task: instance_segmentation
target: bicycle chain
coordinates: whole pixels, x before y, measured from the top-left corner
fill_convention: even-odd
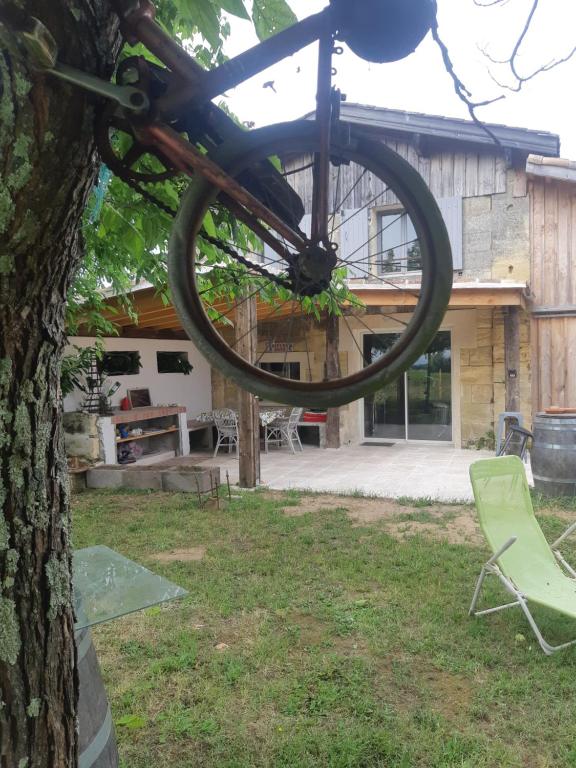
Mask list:
[[[288,280],[272,273],[242,256],[225,242],[208,234],[204,228],[199,232],[199,236],[208,243],[219,248],[226,254],[248,268],[255,271],[282,287],[292,290],[292,283]],[[124,176],[120,173],[116,172],[120,179],[139,194],[146,200],[160,209],[172,218],[176,218],[176,212],[168,205],[149,192],[137,182],[130,178]]]

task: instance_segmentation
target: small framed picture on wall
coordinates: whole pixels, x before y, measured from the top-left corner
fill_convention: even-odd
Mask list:
[[[127,396],[130,404],[130,408],[137,408],[148,407],[152,406],[149,389],[145,388],[141,388],[137,389],[127,389]]]

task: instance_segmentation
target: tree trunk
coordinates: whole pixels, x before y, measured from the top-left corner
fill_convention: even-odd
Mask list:
[[[2,0],[0,15],[0,767],[5,768],[74,768],[77,764],[76,704],[77,688],[73,619],[68,478],[61,423],[59,381],[60,359],[65,341],[65,305],[67,289],[82,256],[81,218],[96,171],[93,140],[94,101],[73,87],[28,68],[14,32],[29,25],[30,16],[38,17],[55,38],[62,62],[108,77],[117,47],[117,22],[108,3],[101,0]]]
[[[335,315],[329,315],[327,319],[326,350],[326,377],[330,379],[340,376],[339,351],[339,317]],[[326,447],[335,449],[340,448],[340,413],[339,408],[329,408],[327,412],[326,439]]]
[[[246,390],[241,389],[239,393],[239,435],[238,446],[239,472],[239,486],[243,488],[254,488],[260,483],[260,469],[259,404],[257,398],[251,393]],[[238,302],[236,310],[236,350],[239,355],[252,364],[256,355],[257,336],[256,332],[257,320],[257,301],[252,289],[248,286],[244,289],[244,293],[247,298]]]

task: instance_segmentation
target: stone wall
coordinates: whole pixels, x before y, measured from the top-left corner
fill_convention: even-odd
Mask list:
[[[529,220],[530,212],[525,172],[511,170],[507,171],[507,187],[504,193],[463,198],[463,277],[484,280],[511,280],[517,282],[527,282],[530,278],[530,239]]]
[[[504,309],[477,309],[477,345],[473,348],[462,348],[460,356],[460,382],[462,447],[482,444],[483,440],[489,440],[490,433],[495,433],[498,415],[505,410]],[[526,425],[530,427],[531,413],[530,359],[529,316],[523,312],[520,321],[520,389],[521,409]]]
[[[325,356],[325,334],[322,328],[307,318],[289,320],[291,326],[288,333],[285,328],[286,320],[268,324],[270,328],[259,328],[259,343],[256,357],[264,362],[300,362],[301,380],[310,379],[309,370],[313,381],[322,380],[324,374]],[[237,409],[239,405],[239,388],[233,381],[222,375],[219,371],[212,369],[212,396],[214,409],[225,408]],[[265,352],[265,340],[285,341],[288,337],[294,349],[287,354]],[[343,351],[340,355],[340,365],[344,376],[347,371],[347,354]],[[311,401],[310,407],[315,407]]]
[[[80,412],[64,412],[63,417],[66,453],[68,457],[78,459],[83,463],[93,464],[99,461],[101,457],[100,440],[98,426],[98,415]]]

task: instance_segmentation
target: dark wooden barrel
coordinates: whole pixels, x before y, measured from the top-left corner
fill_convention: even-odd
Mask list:
[[[79,722],[79,759],[78,768],[118,768],[119,760],[111,712],[102,679],[99,665],[89,629],[83,629],[76,632],[76,640],[78,656],[79,688],[78,718]]]
[[[539,413],[534,417],[533,428],[533,444],[531,454],[531,463],[535,487],[539,491],[550,496],[569,496],[576,495],[576,414],[555,414]]]

